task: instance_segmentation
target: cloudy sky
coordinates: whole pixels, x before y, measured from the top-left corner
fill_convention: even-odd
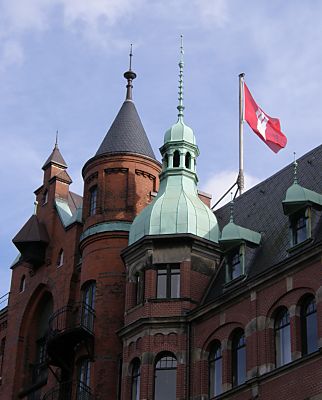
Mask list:
[[[125,95],[125,81],[122,76],[128,65],[129,44],[133,43],[133,68],[138,76],[134,83],[134,100],[156,154],[162,143],[164,132],[176,119],[179,42],[180,33],[184,35],[185,47],[185,120],[195,131],[201,154],[198,160],[199,189],[211,192],[215,200],[236,180],[238,165],[238,74],[245,71],[247,84],[256,100],[269,115],[280,118],[283,130],[288,138],[288,146],[276,155],[245,126],[245,167],[247,188],[269,176],[293,160],[293,151],[299,156],[321,143],[322,59],[322,2],[317,0],[272,0],[268,1],[248,0],[40,0],[0,0],[0,132],[1,136],[0,159],[1,188],[0,267],[0,294],[9,290],[10,271],[9,267],[18,252],[10,241],[33,212],[34,192],[42,183],[42,165],[53,148],[56,130],[59,129],[59,145],[73,179],[72,190],[82,194],[81,168],[87,159],[93,156],[120,107]]]

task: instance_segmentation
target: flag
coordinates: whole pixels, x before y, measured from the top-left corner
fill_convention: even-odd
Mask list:
[[[287,142],[286,136],[282,133],[279,119],[268,116],[257,104],[253,98],[248,88],[244,82],[244,118],[250,127],[269,148],[276,153],[281,149],[285,147]]]

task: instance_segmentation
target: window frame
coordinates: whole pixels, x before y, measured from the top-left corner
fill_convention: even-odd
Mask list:
[[[246,342],[246,338],[245,333],[242,329],[238,329],[238,330],[234,332],[231,342],[231,358],[232,366],[231,370],[232,376],[232,386],[237,387],[245,383],[247,379],[247,361]],[[241,376],[240,371],[242,367],[243,373]],[[244,379],[240,378],[244,376]],[[240,364],[243,363],[243,365]]]
[[[290,242],[292,248],[299,245],[306,241],[306,240],[311,238],[311,210],[310,206],[305,208],[301,209],[294,213],[290,215],[290,222],[289,226],[290,230]],[[301,234],[303,234],[306,236],[302,240],[298,239]],[[301,226],[297,226],[301,220],[303,221]]]
[[[223,393],[222,386],[222,380],[223,364],[222,347],[220,341],[215,341],[211,346],[208,359],[208,391],[209,399],[218,396]],[[220,361],[220,383],[219,381],[220,389],[218,393],[216,389],[218,383],[217,378],[218,364]],[[218,354],[219,351],[219,356]]]
[[[132,361],[131,376],[131,400],[140,400],[140,393],[141,373],[141,364],[140,360],[137,358]]]
[[[168,263],[170,264],[165,264],[161,265],[156,268],[156,298],[162,300],[176,299],[180,299],[181,283],[181,275],[180,264],[174,264]],[[166,277],[165,288],[165,296],[159,295],[159,288],[161,284],[161,279],[162,275]],[[179,276],[177,284],[178,286],[176,290],[177,294],[176,296],[173,296],[172,289],[172,283],[176,283],[173,278]],[[166,271],[162,274],[161,271]]]
[[[161,353],[156,359],[154,367],[154,373],[153,390],[154,388],[153,400],[160,400],[156,398],[156,385],[157,371],[175,371],[175,393],[176,391],[177,393],[177,363],[178,365],[177,359],[173,353],[172,353],[166,352],[168,353]],[[162,360],[164,360],[166,366],[162,366]],[[173,398],[176,399],[176,392]],[[168,364],[172,363],[171,364],[173,365],[166,365]],[[158,368],[158,366],[160,362],[160,366]],[[168,399],[171,400],[173,399]]]
[[[92,216],[97,214],[97,205],[98,191],[98,187],[96,184],[89,189],[89,216]]]
[[[317,305],[314,296],[309,296],[304,299],[301,305],[300,315],[301,325],[301,344],[302,356],[308,355],[318,350],[319,346],[318,345],[318,328],[317,309]],[[314,332],[315,338],[315,345],[313,349],[309,349],[310,345],[309,344],[308,339],[310,335],[308,335],[308,320],[310,316],[314,315],[315,313],[314,325],[316,326],[312,328],[316,331]],[[313,304],[313,310],[308,311],[309,306]]]
[[[274,320],[274,335],[275,357],[275,362],[276,368],[282,367],[282,366],[286,365],[292,361],[291,350],[291,333],[290,318],[290,314],[287,308],[283,307],[276,313]],[[290,352],[286,353],[285,340],[288,340],[288,347],[289,351]],[[286,319],[286,322],[283,322],[283,319]]]
[[[225,256],[226,268],[226,281],[227,283],[232,282],[239,279],[240,278],[245,275],[245,244],[241,244],[237,247],[235,247],[229,250]],[[239,265],[239,269],[240,273],[235,276],[234,275],[233,268],[237,265]],[[233,261],[238,255],[238,262],[233,263]]]
[[[138,305],[143,303],[144,302],[145,282],[145,275],[144,271],[138,271],[135,275],[135,304]]]

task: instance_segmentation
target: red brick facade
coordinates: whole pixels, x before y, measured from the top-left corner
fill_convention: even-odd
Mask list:
[[[49,239],[43,264],[37,267],[22,260],[13,264],[9,303],[0,313],[0,399],[52,400],[56,399],[137,400],[133,395],[133,362],[140,366],[140,400],[154,400],[156,365],[162,355],[174,356],[176,362],[176,400],[207,400],[211,398],[209,386],[209,358],[213,343],[221,343],[222,392],[216,399],[243,399],[322,400],[322,280],[321,276],[322,252],[321,244],[306,248],[246,282],[239,279],[225,284],[222,294],[207,302],[209,292],[225,265],[224,250],[219,244],[188,234],[148,236],[128,247],[128,233],[131,222],[151,201],[158,188],[159,163],[149,157],[137,154],[119,153],[93,157],[83,167],[84,189],[82,218],[73,220],[66,205],[71,203],[70,180],[65,167],[52,162],[45,168],[43,185],[35,192],[38,200],[37,220],[46,227]],[[317,348],[308,354],[303,353],[302,305],[308,295],[315,299],[317,310]],[[275,329],[278,310],[289,310],[291,361],[277,367]],[[235,332],[245,333],[246,380],[237,386],[233,380],[233,341]],[[174,265],[179,271],[179,295],[162,298],[158,295],[158,271]],[[208,202],[208,195],[200,194],[203,201]],[[93,200],[93,188],[98,189]]]

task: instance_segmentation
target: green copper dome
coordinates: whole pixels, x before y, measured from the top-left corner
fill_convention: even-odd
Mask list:
[[[166,131],[164,138],[164,143],[176,141],[180,141],[185,140],[183,141],[189,142],[196,145],[196,141],[195,136],[192,129],[186,125],[185,124],[182,117],[179,117],[179,119],[171,128]]]
[[[297,163],[295,160],[294,165],[294,181],[292,185],[287,189],[285,199],[282,201],[284,213],[287,215],[289,215],[308,205],[313,204],[320,206],[322,206],[322,195],[318,193],[303,187],[298,183],[297,174]]]
[[[179,234],[189,233],[217,243],[220,235],[218,224],[214,213],[202,202],[198,196],[197,188],[196,159],[199,153],[193,130],[183,123],[183,59],[179,63],[180,70],[179,89],[178,121],[165,133],[164,144],[160,149],[163,160],[163,167],[160,176],[160,188],[158,194],[151,204],[144,209],[134,220],[130,229],[129,244],[132,244],[141,238],[148,235]]]

